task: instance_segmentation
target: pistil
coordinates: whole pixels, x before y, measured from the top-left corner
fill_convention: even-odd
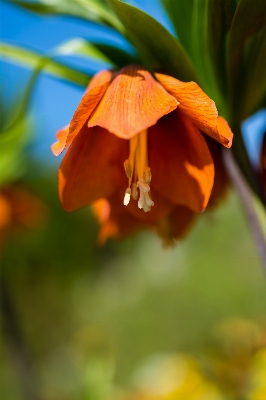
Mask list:
[[[150,190],[151,175],[151,171],[148,165],[147,144],[147,130],[144,130],[137,135],[130,139],[130,150],[129,159],[125,160],[124,166],[126,174],[129,180],[128,187],[126,190],[124,198],[124,205],[128,205],[130,201],[131,194],[134,200],[138,200],[138,207],[146,212],[149,211],[154,204],[149,194]]]

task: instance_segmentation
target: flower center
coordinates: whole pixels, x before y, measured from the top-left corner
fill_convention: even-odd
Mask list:
[[[126,207],[129,203],[132,194],[133,199],[137,200],[139,196],[138,207],[146,212],[150,210],[154,203],[149,195],[151,178],[151,172],[148,166],[147,145],[147,130],[144,130],[130,139],[130,151],[129,158],[124,162],[124,166],[126,174],[129,180],[128,188],[126,190],[124,198],[124,204]]]

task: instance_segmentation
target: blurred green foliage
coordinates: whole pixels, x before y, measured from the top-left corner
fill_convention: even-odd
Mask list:
[[[202,372],[198,372],[214,382],[223,400],[260,399],[250,395],[252,376],[244,375],[243,392],[227,387],[227,380],[233,370],[210,367],[212,356],[214,365],[224,363],[230,367],[234,364],[219,341],[213,351],[212,331],[218,324],[231,318],[259,321],[265,319],[266,297],[264,276],[238,201],[232,193],[224,204],[214,214],[206,211],[186,241],[171,250],[164,251],[158,238],[145,232],[121,242],[109,242],[102,248],[96,245],[98,228],[89,208],[68,215],[63,211],[58,201],[56,171],[27,159],[25,148],[29,142],[31,125],[27,118],[28,104],[37,76],[44,70],[52,75],[85,86],[90,77],[53,60],[54,55],[84,54],[90,58],[105,60],[120,67],[129,62],[138,62],[164,70],[178,77],[199,75],[204,88],[215,99],[222,114],[228,115],[237,127],[236,153],[244,171],[249,164],[241,147],[239,121],[263,104],[265,92],[264,53],[257,50],[265,48],[265,29],[261,18],[263,9],[258,7],[251,18],[248,10],[252,0],[239,0],[237,15],[232,19],[238,2],[163,0],[170,17],[175,8],[175,16],[172,20],[181,43],[152,18],[138,9],[115,0],[109,0],[115,13],[104,7],[104,2],[95,0],[66,2],[59,0],[34,2],[12,1],[40,13],[73,15],[105,24],[124,33],[139,52],[134,57],[116,48],[79,39],[71,40],[44,56],[8,45],[2,45],[3,57],[17,60],[34,68],[25,96],[18,109],[18,118],[11,124],[1,125],[1,185],[10,183],[24,187],[40,199],[46,207],[41,226],[31,229],[12,229],[1,246],[2,314],[2,396],[6,400],[123,400],[136,390],[136,371],[151,356],[162,354],[190,354],[178,360],[197,359],[201,364]],[[247,369],[257,368],[260,374],[264,360],[256,350],[248,359]],[[240,54],[233,53],[238,42],[242,44]],[[224,50],[220,53],[213,44],[212,39]],[[210,24],[214,14],[220,24]],[[246,24],[238,23],[243,12]],[[227,99],[234,99],[234,108]],[[228,379],[236,386],[240,382]],[[237,105],[236,116],[231,112]],[[251,70],[251,81],[246,82]],[[243,327],[238,336],[246,332]],[[190,58],[196,66],[196,74]]]
[[[23,184],[49,207],[46,220],[38,229],[18,232],[7,240],[2,256],[2,272],[33,368],[40,399],[86,399],[101,400],[110,399],[115,386],[125,390],[131,390],[131,376],[143,359],[152,354],[179,352],[199,355],[209,344],[211,331],[221,320],[229,318],[243,318],[256,319],[265,317],[266,298],[264,278],[237,200],[231,193],[228,201],[213,214],[205,214],[187,240],[172,250],[164,251],[159,240],[151,234],[142,234],[122,242],[109,242],[103,249],[96,246],[97,226],[88,208],[72,214],[65,213],[57,200],[56,173],[47,173],[45,177],[37,179],[29,175]],[[6,400],[23,400],[18,377],[10,356],[10,341],[4,332],[3,362],[7,367],[3,375],[2,391]],[[42,166],[32,166],[30,170],[42,170]]]

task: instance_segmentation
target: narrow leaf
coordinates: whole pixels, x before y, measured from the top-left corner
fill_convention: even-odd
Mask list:
[[[266,75],[265,71],[266,67],[266,25],[265,28],[261,30],[249,40],[246,46],[249,49],[246,49],[245,64],[244,68],[245,74],[244,82],[245,82],[241,105],[240,104],[241,110],[240,119],[244,119],[256,112],[259,108],[263,107],[264,98],[266,97]]]
[[[241,110],[240,103],[243,97],[245,90],[245,79],[248,75],[248,71],[243,67],[251,63],[245,61],[247,56],[246,52],[253,37],[265,28],[266,20],[266,0],[240,0],[236,10],[229,34],[228,59],[228,64],[231,88],[232,104],[233,112],[239,120],[241,117]]]
[[[104,1],[98,0],[90,0],[82,1],[72,0],[68,1],[60,0],[40,0],[36,1],[18,0],[11,0],[9,1],[24,8],[31,11],[41,14],[52,14],[67,15],[84,19],[104,24],[112,27],[117,30],[121,30],[121,25],[114,14],[107,5]]]
[[[131,43],[136,47],[140,54],[141,58],[143,64],[152,69],[161,69],[165,72],[184,81],[197,80],[197,76],[192,63],[188,55],[178,40],[172,35],[156,20],[141,10],[118,0],[108,0],[120,20],[126,29],[126,35]]]
[[[118,67],[121,68],[127,65],[134,64],[139,64],[140,62],[139,58],[137,56],[133,56],[122,50],[118,48],[108,44],[98,43],[93,42],[93,46],[108,57],[108,60]]]
[[[210,0],[208,3],[208,15],[209,21],[208,28],[209,32],[208,33],[210,48],[210,55],[212,60],[216,78],[223,93],[226,98],[227,96],[228,87],[227,84],[227,74],[226,57],[228,33],[231,27],[232,22],[237,5],[237,0]]]
[[[200,84],[204,90],[209,96],[215,100],[220,113],[227,116],[227,112],[224,106],[226,102],[222,98],[226,96],[226,65],[225,58],[226,34],[230,26],[234,10],[236,6],[236,0],[160,0],[162,1],[175,28],[176,32],[182,43],[188,52],[196,67]]]
[[[193,0],[161,0],[174,27],[180,41],[189,54],[191,55],[191,40],[192,24],[192,20]]]
[[[24,150],[30,138],[30,126],[29,122],[27,118],[23,118],[15,124],[11,128],[0,133],[0,146],[1,150],[0,165],[0,186],[19,178],[25,171],[25,163]]]
[[[0,43],[0,58],[4,59],[11,62],[18,63],[26,67],[33,68],[39,63],[43,56],[35,52],[11,45],[5,43]],[[73,69],[53,60],[49,60],[43,68],[44,71],[54,77],[66,80],[71,83],[76,84],[82,86],[87,86],[89,79],[89,75]]]

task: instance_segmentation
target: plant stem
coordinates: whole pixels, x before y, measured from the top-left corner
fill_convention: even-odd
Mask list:
[[[223,149],[223,156],[224,164],[226,168],[231,181],[237,192],[242,203],[249,225],[259,254],[261,259],[265,274],[266,272],[266,239],[263,231],[256,211],[254,205],[254,196],[251,189],[242,174],[234,158],[231,150]]]
[[[3,274],[3,270],[2,269],[1,278],[1,289],[0,293],[1,305],[1,311],[3,323],[3,330],[6,337],[7,347],[13,369],[16,373],[19,381],[22,398],[26,400],[40,400],[38,393],[36,379],[34,370],[20,326],[10,293],[8,282]]]

